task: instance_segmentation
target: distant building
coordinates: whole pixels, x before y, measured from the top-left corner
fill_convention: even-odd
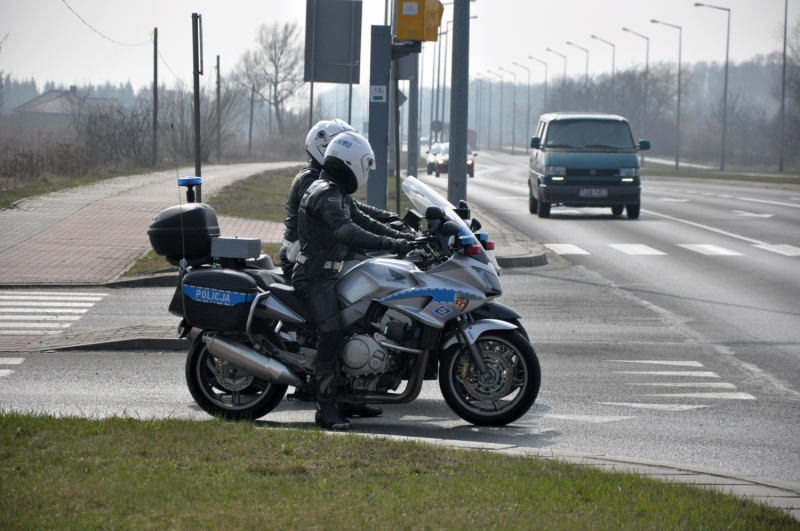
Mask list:
[[[50,90],[15,108],[6,125],[21,125],[33,128],[57,128],[69,126],[75,113],[84,112],[89,109],[108,108],[115,108],[120,104],[116,99],[90,97],[79,95],[77,89],[74,85],[68,90]]]

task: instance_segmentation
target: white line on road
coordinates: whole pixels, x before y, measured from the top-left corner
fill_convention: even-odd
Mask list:
[[[527,197],[525,196],[506,196],[502,197],[494,197],[493,199],[505,200],[516,199],[527,199]]]
[[[719,229],[714,228],[709,226],[687,220],[682,219],[648,210],[642,210],[642,212],[669,220],[678,222],[727,236],[754,244],[765,245],[769,245],[764,242]]]
[[[61,330],[38,330],[34,331],[30,330],[0,330],[0,335],[20,336],[31,335],[55,335],[63,333]]]
[[[587,255],[591,253],[575,245],[571,244],[544,244],[544,246],[557,254],[562,255],[566,255],[570,254],[577,255]]]
[[[684,361],[640,360],[605,360],[609,362],[624,363],[651,364],[677,366],[700,367],[705,367],[702,363],[695,361]]]
[[[641,395],[644,396],[663,397],[686,398],[730,399],[743,400],[757,400],[754,396],[748,393],[741,392],[721,393],[705,393],[699,392],[697,393],[664,394],[653,394]]]
[[[764,218],[765,219],[770,218],[774,216],[773,214],[762,214],[747,212],[748,211],[733,210],[732,212],[736,213],[740,216],[747,217]]]
[[[660,197],[659,199],[660,201],[673,202],[679,202],[683,203],[686,202],[690,202],[690,200],[688,199],[677,199],[664,197]]]
[[[594,423],[603,423],[636,418],[631,416],[610,416],[588,415],[545,414],[541,417],[563,420],[580,421]]]
[[[608,244],[609,246],[626,254],[631,255],[665,255],[667,254],[642,244]]]
[[[800,256],[800,248],[785,244],[764,244],[760,245],[754,245],[754,247],[766,250],[772,252],[780,254],[786,256]]]
[[[729,195],[721,195],[718,197],[723,198],[733,198],[733,196]]]
[[[82,316],[65,316],[43,315],[1,315],[0,320],[9,321],[23,321],[27,320],[46,321],[78,321]]]
[[[705,255],[712,256],[743,256],[743,254],[719,246],[708,244],[677,244],[677,246]]]
[[[724,382],[692,382],[688,383],[630,383],[627,385],[640,386],[665,387],[695,388],[717,388],[736,389],[735,384]]]
[[[0,322],[0,328],[64,328],[68,328],[72,324],[60,323],[30,323],[8,322]]]
[[[720,376],[716,373],[708,371],[616,371],[620,374],[636,374],[643,375],[666,376],[684,376],[691,377],[714,378],[720,378]]]
[[[21,364],[24,360],[24,358],[0,358],[0,365],[17,365]]]
[[[786,206],[794,208],[800,208],[800,205],[789,203],[780,202],[765,200],[751,198],[739,197],[738,199],[745,201],[769,204],[782,206]]]
[[[7,313],[37,313],[60,314],[66,313],[77,314],[83,314],[88,312],[88,310],[84,309],[47,308],[18,308],[15,307],[11,308],[0,308],[0,314]],[[1,315],[0,319],[3,318]]]
[[[0,295],[0,300],[11,300],[34,301],[99,301],[103,300],[102,297],[79,297],[57,296],[33,296],[11,295]]]
[[[0,301],[0,306],[22,306],[45,307],[51,307],[55,308],[62,307],[93,307],[94,303],[63,302],[27,302],[5,301]]]
[[[672,404],[658,404],[636,403],[621,403],[601,402],[597,402],[597,404],[645,409],[649,409],[665,411],[685,411],[710,407],[710,405],[694,405]]]
[[[0,370],[0,377],[5,377],[9,376],[15,372],[12,370]]]
[[[23,295],[42,296],[46,295],[65,296],[83,296],[100,297],[104,297],[108,295],[108,293],[95,293],[73,292],[63,292],[23,291],[15,291],[6,291],[0,292],[1,293],[19,295]]]

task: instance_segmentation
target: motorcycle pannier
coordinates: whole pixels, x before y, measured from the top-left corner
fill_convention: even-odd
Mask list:
[[[211,238],[221,236],[216,214],[212,207],[202,203],[189,203],[182,205],[174,206],[160,212],[153,220],[147,232],[152,247],[158,255],[178,260],[185,258],[191,262],[211,255]]]
[[[182,289],[185,319],[193,327],[209,330],[232,332],[245,330],[247,320],[252,303],[258,291],[255,281],[250,276],[234,270],[205,268],[184,275]]]

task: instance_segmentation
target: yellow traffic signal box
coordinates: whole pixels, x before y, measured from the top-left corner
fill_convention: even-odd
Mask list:
[[[437,41],[444,8],[440,0],[398,0],[398,6],[396,30],[396,39],[402,41]]]

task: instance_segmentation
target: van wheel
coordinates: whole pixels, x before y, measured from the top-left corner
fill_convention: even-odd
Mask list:
[[[437,177],[437,179],[440,175],[440,173],[439,172],[435,172],[435,177]]]
[[[528,200],[529,206],[529,213],[533,214],[537,214],[538,210],[538,202],[529,189],[529,202]]]
[[[612,214],[615,216],[619,216],[623,214],[624,206],[622,205],[617,205],[611,207]]]
[[[638,219],[640,214],[640,203],[633,205],[627,205],[626,208],[627,217],[630,219]]]
[[[538,205],[537,214],[539,218],[549,218],[550,216],[551,203],[547,203],[543,201],[539,200]]]

